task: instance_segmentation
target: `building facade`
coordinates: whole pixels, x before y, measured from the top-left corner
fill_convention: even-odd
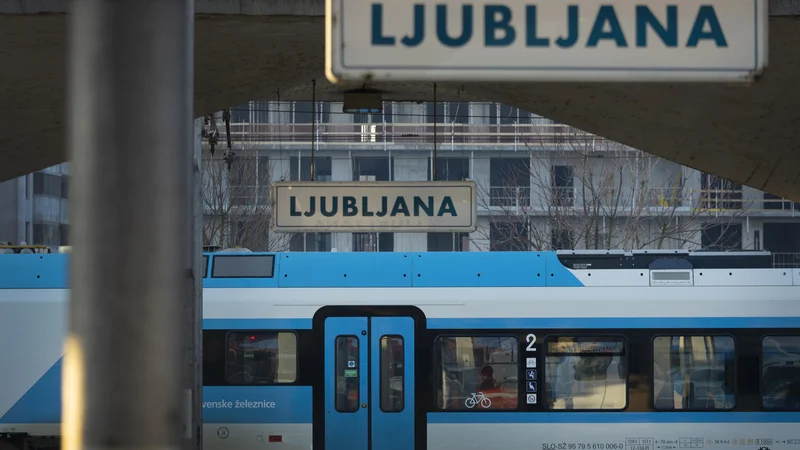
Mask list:
[[[225,159],[227,145],[224,126],[219,122],[219,138],[212,156],[207,141],[204,145],[203,171],[205,219],[204,244],[213,247],[243,246],[254,250],[331,251],[494,251],[572,248],[620,248],[763,249],[782,254],[780,264],[797,265],[800,248],[800,206],[792,202],[672,163],[516,108],[492,103],[386,103],[381,114],[343,114],[341,102],[252,102],[231,109],[231,137],[234,157]],[[313,147],[315,181],[412,181],[416,180],[474,180],[479,188],[479,227],[474,233],[336,233],[278,234],[270,231],[269,187],[273,180],[311,180]],[[68,164],[62,164],[0,184],[0,242],[52,245],[68,245]]]
[[[23,242],[30,245],[47,245],[55,248],[61,245],[67,245],[69,231],[68,208],[69,179],[68,164],[64,163],[15,179],[0,183],[0,242],[19,244]]]
[[[252,102],[231,109],[231,139],[235,155],[229,174],[232,208],[225,209],[229,239],[206,244],[267,247],[271,250],[312,251],[481,251],[538,250],[570,248],[619,248],[764,249],[785,253],[800,252],[800,222],[796,218],[799,208],[793,203],[647,154],[507,105],[492,103],[385,103],[379,114],[343,114],[341,102]],[[360,181],[474,180],[479,188],[479,228],[471,234],[433,233],[312,233],[262,238],[256,242],[244,238],[267,227],[247,223],[269,221],[269,183],[274,180],[311,180],[313,148],[315,181]],[[226,146],[222,121],[220,138],[214,158],[205,150],[206,173],[213,173]],[[207,208],[207,222],[212,223],[217,213]]]

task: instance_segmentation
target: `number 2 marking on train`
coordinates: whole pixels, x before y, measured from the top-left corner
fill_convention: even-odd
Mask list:
[[[526,337],[526,341],[528,344],[526,348],[526,351],[531,352],[535,352],[536,350],[534,346],[536,342],[536,335],[534,334],[528,334]]]

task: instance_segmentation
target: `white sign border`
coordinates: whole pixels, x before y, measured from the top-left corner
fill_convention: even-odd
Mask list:
[[[483,81],[506,82],[642,82],[717,82],[750,84],[761,78],[768,65],[769,0],[754,0],[755,40],[755,52],[753,66],[748,68],[680,70],[662,69],[640,69],[632,68],[618,69],[576,68],[567,70],[524,68],[517,69],[507,68],[500,69],[488,67],[441,69],[436,67],[422,68],[385,67],[371,68],[346,68],[344,62],[343,5],[346,0],[326,0],[325,13],[325,75],[332,84],[345,84],[349,82],[365,83],[371,81],[394,82],[479,82]]]
[[[405,233],[450,232],[457,233],[471,233],[477,230],[478,224],[477,183],[471,179],[467,181],[367,181],[287,181],[273,182],[271,189],[271,204],[272,212],[270,220],[272,231],[282,233],[322,232],[339,233],[368,232]],[[278,189],[299,185],[304,187],[320,185],[325,186],[380,188],[403,187],[434,187],[438,186],[463,187],[469,187],[471,191],[470,227],[417,227],[399,227],[395,226],[379,227],[364,227],[342,226],[338,227],[322,226],[317,227],[311,226],[298,227],[286,226],[278,226],[277,222],[278,198]]]

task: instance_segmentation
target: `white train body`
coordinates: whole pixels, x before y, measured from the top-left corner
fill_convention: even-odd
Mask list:
[[[204,446],[207,450],[292,449],[403,450],[486,448],[505,450],[647,450],[693,448],[800,449],[800,309],[800,270],[768,268],[763,255],[538,253],[304,254],[210,254],[204,281]],[[67,255],[0,255],[0,440],[17,445],[61,434],[61,369],[69,288],[66,276]],[[248,258],[249,278],[237,277],[238,258]]]

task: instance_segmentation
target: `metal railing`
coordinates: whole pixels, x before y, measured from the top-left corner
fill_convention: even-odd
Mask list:
[[[764,198],[754,202],[750,209],[755,209],[760,212],[770,213],[775,212],[781,212],[790,213],[792,217],[800,216],[800,203],[782,198]]]
[[[693,195],[690,189],[672,188],[618,189],[613,188],[591,189],[583,189],[576,187],[551,186],[547,188],[537,188],[513,186],[491,186],[488,193],[490,207],[528,207],[549,208],[553,207],[582,208],[587,204],[595,205],[609,208],[631,209],[636,208],[667,208],[690,207],[701,195]]]
[[[346,144],[350,147],[354,145],[397,144],[432,144],[434,140],[434,123],[375,123],[371,124],[351,123],[318,123],[315,128],[310,124],[269,124],[231,124],[231,139],[236,142],[270,144],[308,144],[314,140],[322,147]],[[570,148],[601,151],[613,149],[624,149],[625,147],[567,125],[557,124],[511,124],[505,125],[481,124],[442,123],[437,125],[436,142],[445,145],[473,146],[532,147],[547,147],[562,146],[566,149]]]
[[[490,187],[489,192],[489,206],[496,207],[509,207],[514,208],[531,206],[531,187],[511,186],[500,186],[496,187]]]
[[[745,196],[743,190],[718,190],[665,187],[634,189],[626,188],[620,190],[615,188],[589,189],[585,190],[579,187],[499,186],[492,186],[481,192],[481,204],[493,208],[511,207],[545,211],[554,207],[580,209],[588,205],[623,210],[642,210],[661,211],[671,209],[700,210],[712,213],[726,212],[747,214],[782,213],[791,217],[800,216],[800,203],[780,198],[754,198]]]
[[[800,268],[800,253],[772,253],[773,261],[773,268]]]

